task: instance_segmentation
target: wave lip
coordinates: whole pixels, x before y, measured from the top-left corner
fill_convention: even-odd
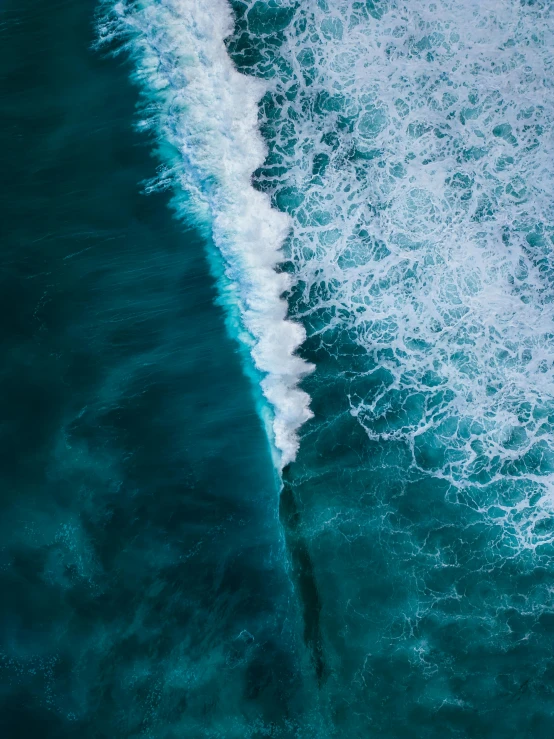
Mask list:
[[[220,287],[222,299],[228,306],[228,327],[249,349],[256,369],[263,374],[261,389],[271,408],[268,430],[276,455],[276,463],[281,468],[294,459],[298,448],[297,430],[311,415],[308,395],[297,387],[300,379],[314,368],[294,353],[306,336],[302,326],[287,319],[287,302],[280,296],[290,288],[290,276],[275,271],[282,258],[280,249],[290,229],[289,217],[271,208],[269,197],[251,187],[251,174],[264,163],[267,151],[258,128],[258,103],[267,89],[265,83],[237,72],[223,43],[233,30],[232,14],[226,0],[142,0],[135,2],[124,0],[112,5],[99,29],[101,43],[117,38],[125,40],[124,46],[136,63],[136,76],[146,100],[144,125],[155,129],[158,139],[159,153],[166,165],[161,171],[157,185],[176,185],[175,205],[178,211],[208,230],[222,258],[224,267]]]

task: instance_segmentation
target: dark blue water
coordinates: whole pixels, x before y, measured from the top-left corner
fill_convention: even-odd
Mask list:
[[[278,492],[267,444],[234,343],[227,337],[200,235],[173,219],[166,194],[142,195],[142,183],[156,172],[148,138],[133,131],[138,93],[128,83],[129,67],[90,49],[94,38],[94,2],[4,1],[0,15],[1,247],[1,347],[0,476],[2,512],[0,519],[0,735],[8,739],[83,737],[140,737],[251,736],[260,727],[295,715],[299,701],[296,606],[284,567],[282,536],[278,521]]]

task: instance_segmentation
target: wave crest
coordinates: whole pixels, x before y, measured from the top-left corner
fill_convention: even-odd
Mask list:
[[[251,174],[264,163],[267,152],[258,129],[258,104],[267,89],[266,83],[239,73],[228,56],[224,41],[233,31],[232,15],[227,0],[173,0],[132,2],[127,0],[111,5],[99,29],[100,44],[119,41],[136,63],[134,78],[139,83],[144,97],[144,118],[139,125],[154,129],[158,143],[158,153],[165,164],[151,187],[175,187],[174,204],[178,213],[207,230],[223,261],[219,283],[221,299],[227,306],[228,327],[249,350],[257,372],[262,373],[261,388],[272,408],[263,410],[279,467],[294,459],[298,445],[296,431],[311,415],[308,395],[297,387],[299,380],[313,368],[294,353],[306,336],[302,326],[287,319],[287,302],[280,296],[290,288],[291,276],[275,270],[282,258],[280,249],[290,229],[290,217],[272,208],[268,196],[252,188]]]

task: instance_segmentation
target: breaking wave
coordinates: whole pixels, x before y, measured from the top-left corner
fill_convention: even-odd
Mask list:
[[[106,16],[99,26],[100,44],[116,42],[118,51],[127,50],[135,61],[135,77],[143,92],[142,126],[154,129],[162,165],[158,177],[149,187],[174,187],[174,206],[185,219],[194,218],[210,237],[221,256],[220,295],[228,307],[228,323],[233,333],[248,347],[261,380],[262,391],[270,406],[268,430],[277,454],[277,464],[282,467],[294,458],[298,444],[295,431],[311,416],[308,396],[297,387],[298,382],[312,367],[294,354],[306,335],[301,325],[287,320],[287,304],[281,296],[290,286],[290,276],[275,270],[282,258],[280,249],[292,225],[289,218],[271,207],[268,196],[253,189],[250,176],[264,162],[267,152],[258,130],[258,104],[268,85],[237,72],[228,55],[224,41],[233,31],[233,18],[226,0],[167,0],[108,4]]]
[[[101,30],[102,39],[122,38],[133,56],[144,95],[144,125],[154,126],[164,166],[156,185],[173,184],[177,209],[207,228],[222,260],[221,293],[229,308],[231,329],[249,348],[272,414],[270,429],[281,467],[296,457],[298,428],[310,417],[309,398],[297,384],[313,368],[295,353],[306,337],[319,336],[328,353],[340,353],[345,339],[357,346],[365,359],[348,376],[350,410],[371,440],[398,440],[409,448],[413,470],[449,482],[457,492],[470,491],[474,506],[508,518],[523,547],[540,545],[542,518],[551,516],[554,445],[553,191],[554,187],[552,11],[547,3],[412,2],[236,1],[236,19],[225,0],[150,0],[115,4]],[[243,34],[259,41],[253,58],[241,58]],[[534,510],[520,526],[522,507]]]

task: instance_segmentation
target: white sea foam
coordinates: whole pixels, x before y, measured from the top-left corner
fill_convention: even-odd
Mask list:
[[[411,447],[414,470],[448,480],[454,489],[483,490],[483,511],[493,499],[507,515],[526,543],[543,542],[535,527],[537,505],[551,514],[554,507],[554,241],[554,16],[551,2],[424,0],[353,3],[349,0],[304,0],[287,30],[281,53],[290,69],[274,83],[281,110],[272,113],[272,164],[282,168],[277,175],[266,169],[265,185],[292,215],[293,235],[288,250],[304,293],[297,316],[324,334],[328,351],[340,353],[341,335],[347,335],[378,363],[383,381],[378,391],[350,393],[351,411],[374,441],[395,439]],[[513,501],[532,500],[526,518]]]
[[[149,100],[148,118],[156,127],[170,182],[176,183],[182,207],[208,226],[226,267],[222,286],[237,331],[263,376],[262,389],[273,410],[272,434],[283,465],[296,456],[296,431],[309,416],[308,398],[296,385],[311,367],[293,354],[305,337],[301,326],[286,320],[287,305],[280,297],[291,279],[274,271],[285,236],[293,228],[286,250],[304,290],[304,304],[295,315],[309,323],[314,315],[330,317],[316,331],[346,331],[390,377],[377,394],[350,396],[352,412],[373,439],[402,439],[412,450],[414,468],[449,480],[458,489],[525,478],[544,500],[551,500],[554,438],[549,418],[554,407],[554,260],[553,256],[554,194],[554,20],[548,3],[453,0],[367,3],[275,0],[248,0],[246,18],[269,32],[275,11],[296,9],[275,62],[275,45],[261,63],[274,71],[271,84],[237,73],[223,43],[232,30],[232,19],[226,0],[148,0],[116,3],[103,34],[126,36],[137,63],[137,75]],[[280,113],[272,118],[271,164],[280,166],[280,174],[268,174],[266,183],[290,217],[271,209],[268,198],[251,187],[250,178],[268,154],[258,131],[258,103],[267,89],[276,94]],[[422,462],[422,447],[431,454]]]
[[[274,271],[281,258],[280,248],[291,226],[287,216],[271,208],[268,197],[252,188],[251,175],[265,160],[266,150],[258,129],[258,103],[267,88],[263,82],[236,72],[223,43],[234,27],[227,0],[143,0],[139,2],[121,1],[110,8],[106,21],[100,27],[101,40],[122,39],[136,62],[136,76],[148,101],[144,124],[155,127],[165,168],[161,171],[160,182],[176,186],[176,202],[189,217],[193,214],[201,225],[209,226],[210,235],[222,257],[224,268],[221,291],[229,307],[233,331],[249,348],[256,368],[263,376],[261,387],[272,408],[269,430],[281,467],[293,459],[297,449],[296,429],[311,416],[308,397],[296,384],[312,367],[294,354],[305,335],[302,326],[286,319],[287,305],[280,295],[290,286],[288,275]]]

